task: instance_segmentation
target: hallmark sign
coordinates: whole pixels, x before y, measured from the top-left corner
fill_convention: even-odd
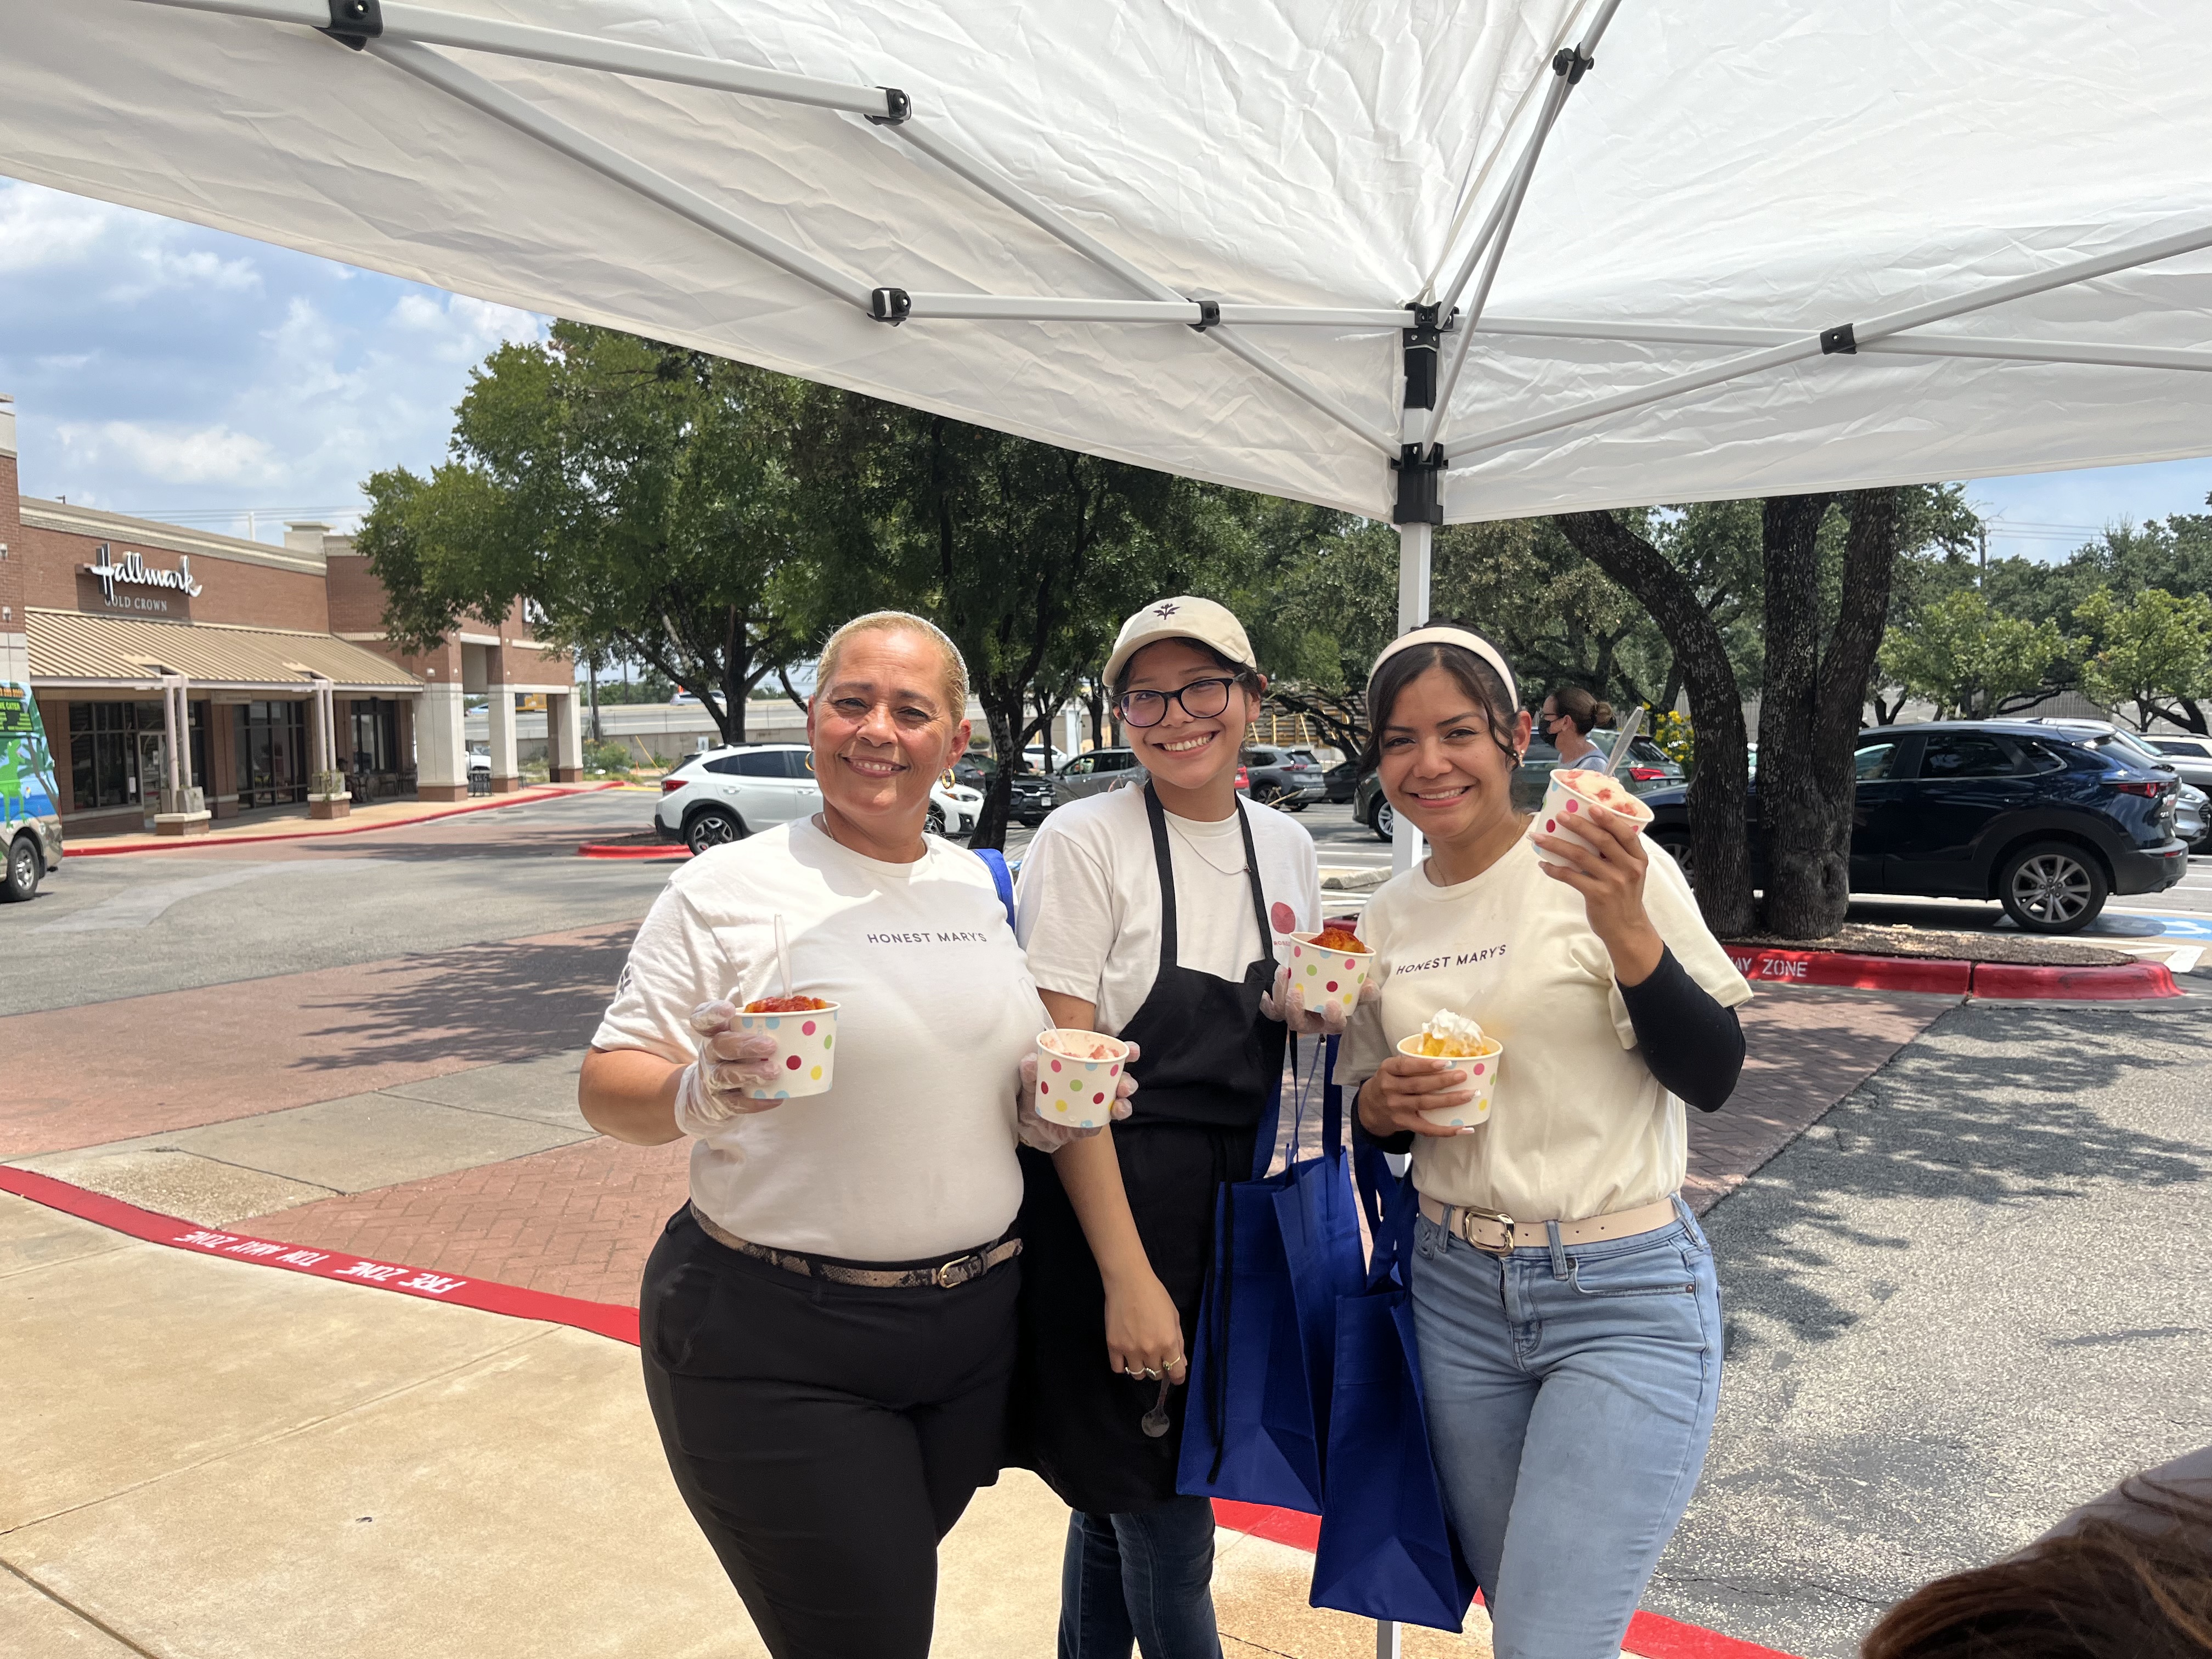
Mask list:
[[[179,606],[202,592],[202,585],[191,577],[188,556],[179,555],[175,570],[149,568],[140,552],[129,550],[118,560],[106,543],[97,547],[95,560],[82,568],[96,581],[106,606],[113,608],[167,614],[172,607],[168,594],[177,595]]]

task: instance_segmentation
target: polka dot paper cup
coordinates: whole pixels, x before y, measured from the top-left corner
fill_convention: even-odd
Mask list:
[[[769,1036],[778,1045],[770,1062],[777,1076],[774,1083],[746,1091],[753,1098],[786,1099],[825,1093],[832,1087],[838,1004],[823,1009],[782,1013],[740,1012],[737,1017],[739,1033]]]
[[[1566,862],[1532,841],[1539,834],[1556,836],[1589,848],[1593,844],[1573,827],[1591,815],[1604,814],[1630,822],[1640,832],[1652,822],[1652,811],[1626,786],[1600,769],[1564,769],[1551,772],[1542,804],[1528,832],[1539,860],[1554,865]]]
[[[1487,1121],[1502,1057],[1503,1045],[1486,1038],[1486,1051],[1479,1055],[1448,1057],[1448,1063],[1467,1073],[1474,1092],[1473,1099],[1462,1105],[1436,1109],[1420,1114],[1427,1121],[1440,1127],[1460,1128],[1478,1127]],[[1413,1058],[1429,1058],[1419,1052],[1422,1038],[1419,1033],[1400,1042],[1397,1051]]]
[[[1039,1120],[1059,1127],[1097,1129],[1110,1123],[1116,1086],[1127,1059],[1127,1045],[1117,1039],[1089,1030],[1057,1028],[1043,1031],[1037,1039],[1037,1086],[1035,1103]]]
[[[1316,946],[1316,932],[1290,933],[1289,963],[1291,987],[1299,990],[1304,1009],[1317,1012],[1332,1002],[1340,1006],[1347,1019],[1354,1010],[1375,960],[1371,952],[1328,950]]]

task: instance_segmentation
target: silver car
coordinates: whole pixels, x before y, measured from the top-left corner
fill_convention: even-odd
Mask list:
[[[2212,738],[2144,733],[2138,741],[2155,751],[2166,763],[2178,771],[2184,781],[2201,791],[2212,792]]]
[[[2179,784],[2175,807],[2172,830],[2175,836],[2188,844],[2192,853],[2212,852],[2212,823],[2208,823],[2208,817],[2212,815],[2212,799],[2203,790],[2186,781]]]
[[[1054,775],[1055,803],[1060,804],[1123,787],[1142,787],[1149,777],[1131,749],[1101,747],[1073,758]]]

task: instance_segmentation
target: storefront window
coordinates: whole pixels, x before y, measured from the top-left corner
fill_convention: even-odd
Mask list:
[[[356,699],[351,705],[352,744],[350,755],[346,757],[353,770],[387,774],[398,769],[397,702],[388,699]]]
[[[137,799],[135,758],[131,752],[134,738],[133,706],[128,704],[76,702],[70,706],[73,806],[77,812],[125,805]]]
[[[157,769],[150,769],[160,748],[142,740],[166,736],[162,705],[157,702],[134,703],[75,702],[69,706],[74,812],[128,805],[163,787]],[[194,782],[204,787],[207,781],[206,702],[188,703],[189,734]]]
[[[234,731],[239,778],[238,791],[241,806],[264,806],[304,800],[307,788],[306,725],[303,702],[252,702],[237,707]]]

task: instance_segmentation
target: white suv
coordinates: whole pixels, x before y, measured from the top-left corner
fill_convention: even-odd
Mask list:
[[[694,757],[663,779],[654,816],[656,834],[663,840],[682,840],[694,854],[813,813],[822,805],[810,748],[802,744],[758,744],[715,750]],[[959,836],[972,830],[980,814],[981,794],[941,781],[933,787],[927,827],[933,834]]]

